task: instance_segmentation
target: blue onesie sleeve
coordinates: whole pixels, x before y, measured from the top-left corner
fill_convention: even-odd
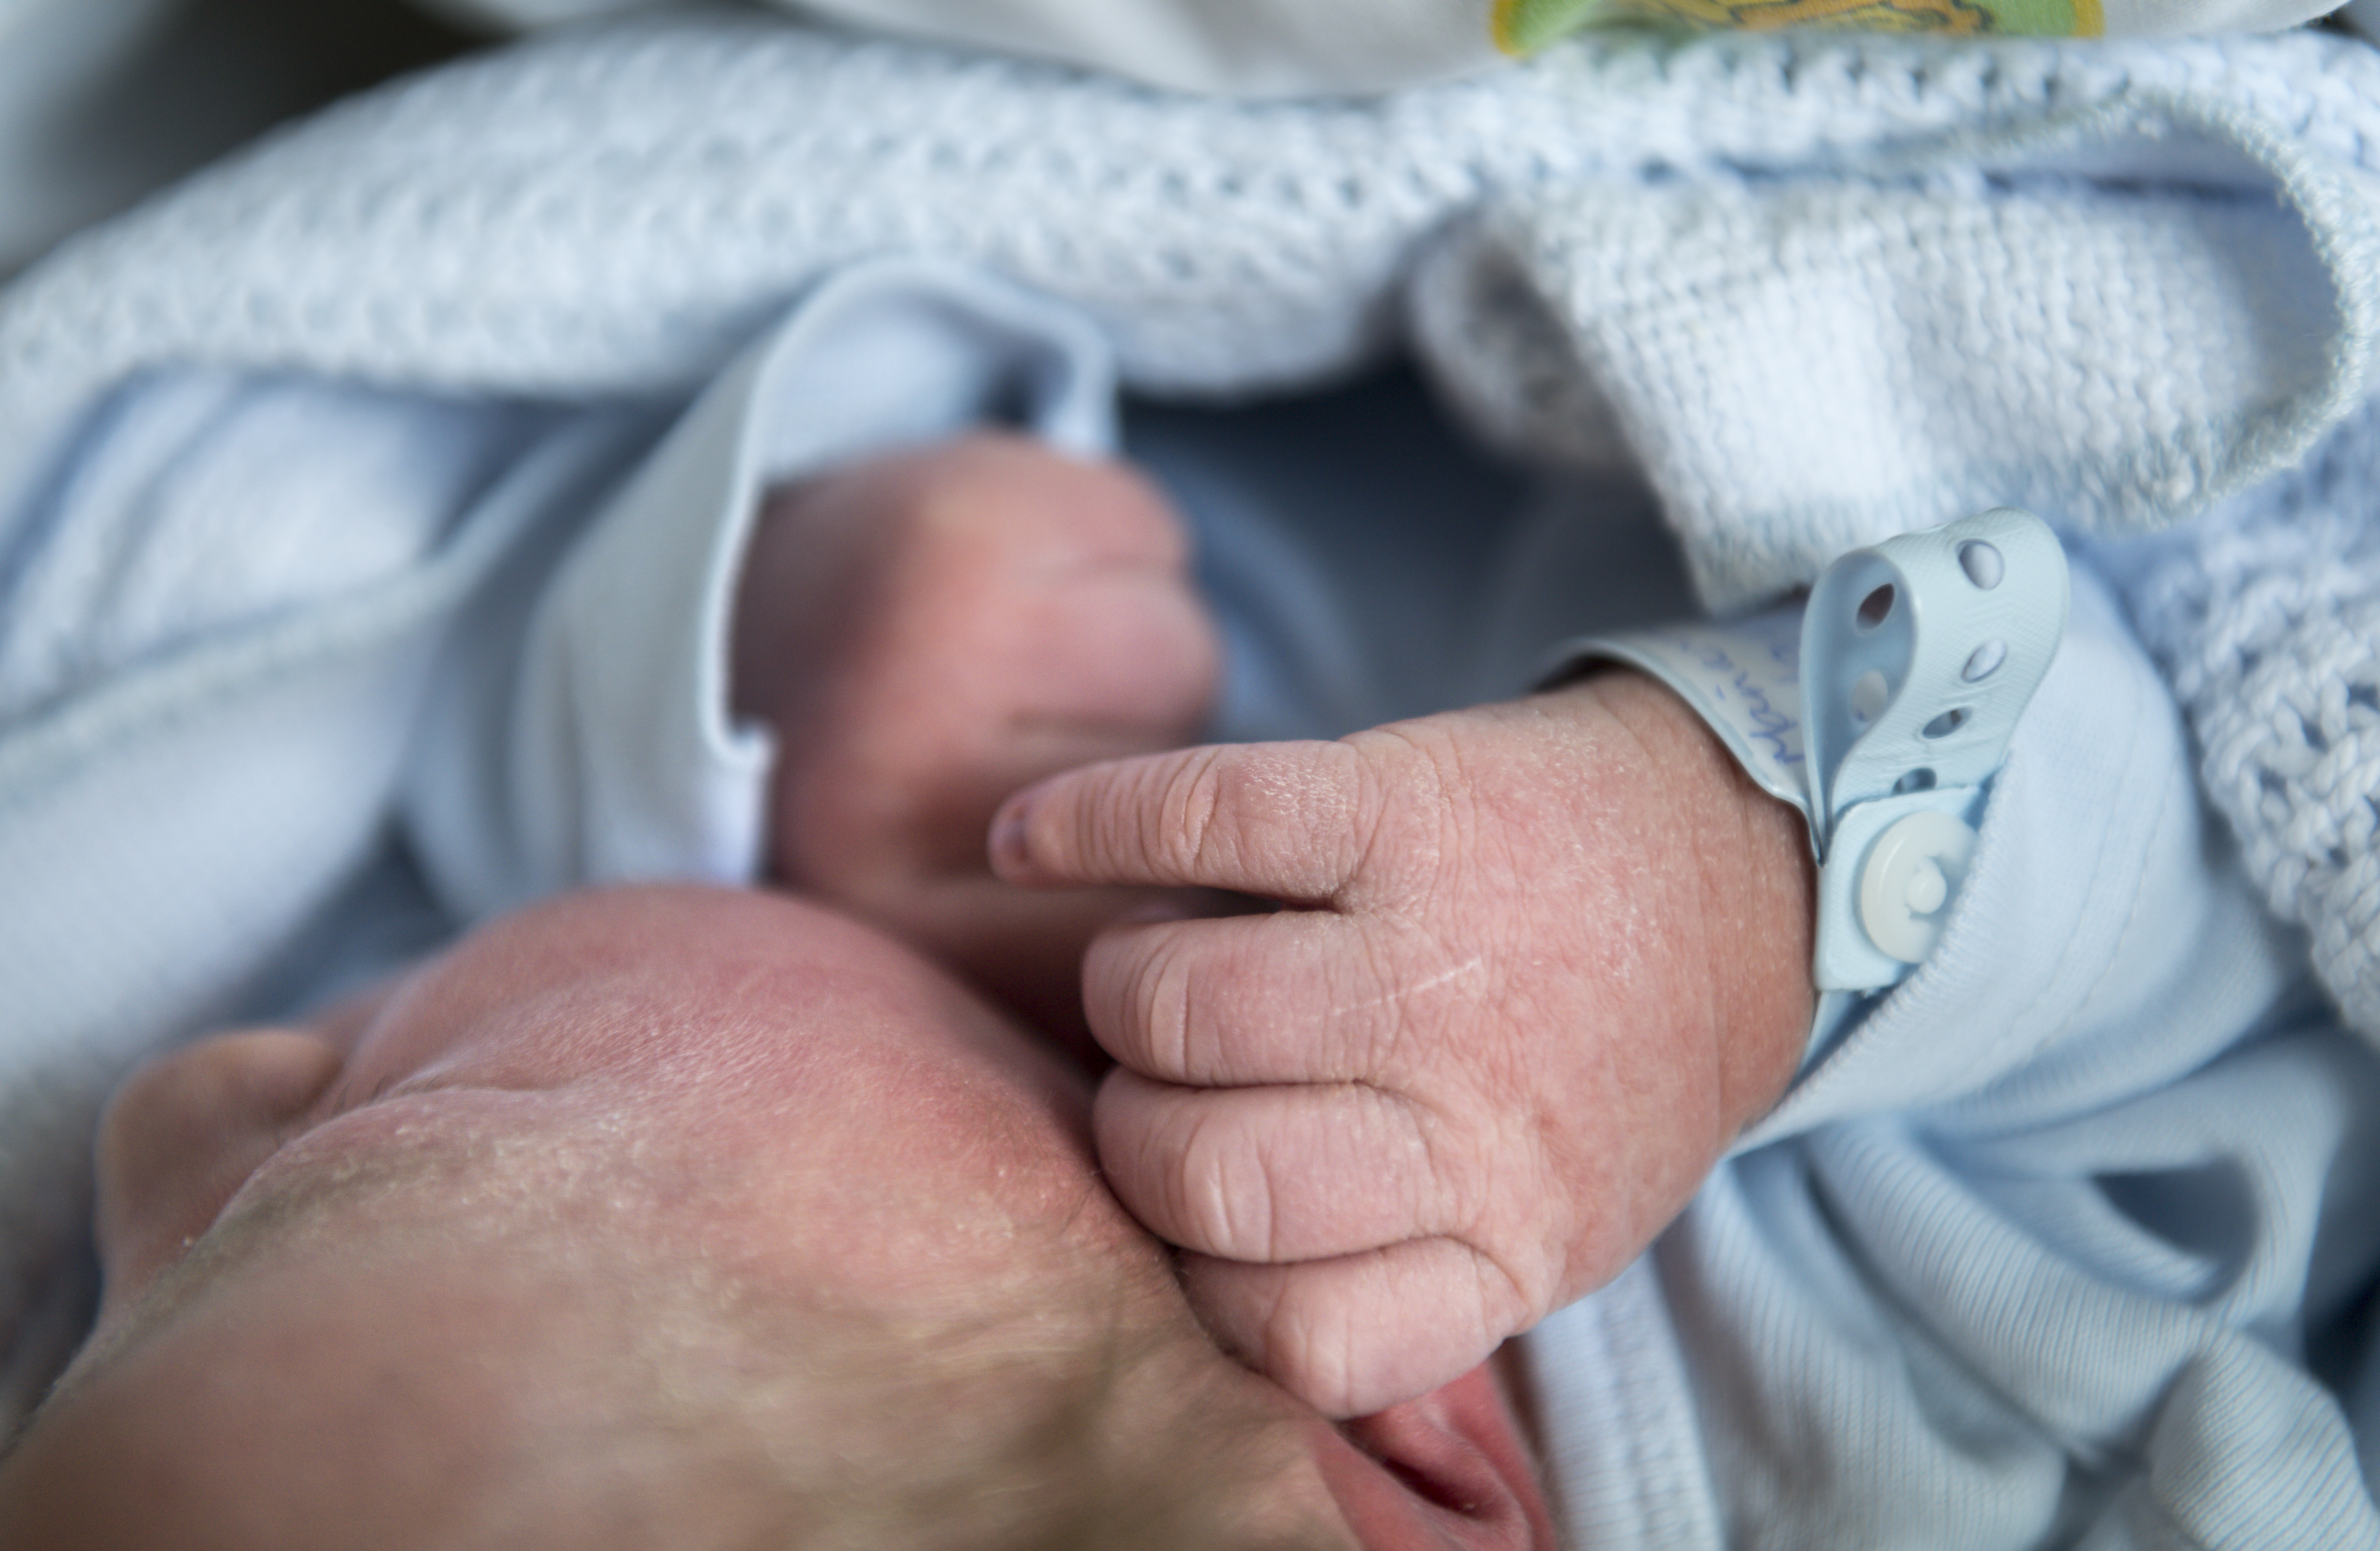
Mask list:
[[[2193,783],[2188,745],[2170,697],[2102,584],[2078,564],[2070,629],[1986,807],[1974,866],[1934,957],[1796,1083],[1638,1267],[1532,1336],[1573,1536],[1579,1544],[1957,1546],[2373,1545],[2380,1533],[2342,1406],[2308,1369],[2305,1332],[2337,1318],[2374,1266],[2380,1064],[2305,985],[2301,949],[2262,911]]]
[[[768,730],[732,719],[726,672],[735,578],[764,489],[849,460],[939,439],[982,423],[1011,419],[1067,451],[1088,454],[1107,445],[1113,398],[1108,357],[1097,333],[1073,314],[950,265],[892,261],[851,269],[818,288],[703,394],[590,520],[527,607],[502,579],[486,588],[459,625],[432,684],[403,796],[408,830],[439,893],[464,918],[478,919],[569,887],[653,878],[750,882],[760,871],[771,744]]]

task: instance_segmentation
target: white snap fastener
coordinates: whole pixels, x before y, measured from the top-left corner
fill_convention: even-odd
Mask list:
[[[1928,859],[1920,864],[1912,874],[1903,898],[1907,908],[1914,915],[1930,915],[1938,911],[1947,901],[1950,890],[1948,881],[1936,861]]]
[[[1916,964],[1930,953],[1940,932],[1945,906],[1964,877],[1977,839],[1974,830],[1954,815],[1937,811],[1921,811],[1908,815],[1888,828],[1871,846],[1862,868],[1857,898],[1861,924],[1879,951],[1897,961]]]

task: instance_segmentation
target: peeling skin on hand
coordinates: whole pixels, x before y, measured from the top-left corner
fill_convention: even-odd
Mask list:
[[[1099,1154],[1117,1194],[1145,1224],[1185,1251],[1185,1277],[1203,1315],[1231,1347],[1318,1407],[1351,1415],[1425,1391],[1478,1363],[1500,1341],[1621,1270],[1682,1207],[1740,1130],[1772,1104],[1793,1072],[1810,1013],[1811,863],[1793,812],[1756,789],[1686,707],[1641,674],[1610,671],[1521,702],[1448,713],[1332,742],[1209,747],[1110,763],[1046,781],[1006,804],[991,830],[995,869],[1022,886],[1207,886],[1281,902],[1270,915],[1115,924],[1093,941],[1084,970],[1092,1033],[1116,1060],[1095,1109]],[[1353,1099],[1366,1090],[1427,1120],[1426,1146]]]

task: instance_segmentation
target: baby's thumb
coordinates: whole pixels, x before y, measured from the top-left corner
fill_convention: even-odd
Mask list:
[[[1433,1391],[1476,1367],[1508,1337],[1531,1326],[1539,1314],[1512,1278],[1475,1249],[1450,1238],[1429,1238],[1337,1258],[1284,1265],[1245,1264],[1185,1253],[1181,1259],[1189,1296],[1210,1331],[1226,1350],[1327,1415],[1341,1418],[1368,1415]]]

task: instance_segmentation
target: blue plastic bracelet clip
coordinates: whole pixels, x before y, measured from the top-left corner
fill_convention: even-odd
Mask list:
[[[2016,725],[2057,653],[2070,605],[2066,560],[2057,537],[2031,513],[2005,507],[1846,553],[1828,568],[1804,601],[1745,619],[1582,637],[1560,648],[1551,679],[1595,660],[1621,660],[1663,681],[1698,713],[1758,784],[1804,815],[1820,872],[1813,974],[1821,995],[1810,1048],[1823,1045],[1865,996],[1900,982],[1932,952],[1971,862],[1983,803]]]

